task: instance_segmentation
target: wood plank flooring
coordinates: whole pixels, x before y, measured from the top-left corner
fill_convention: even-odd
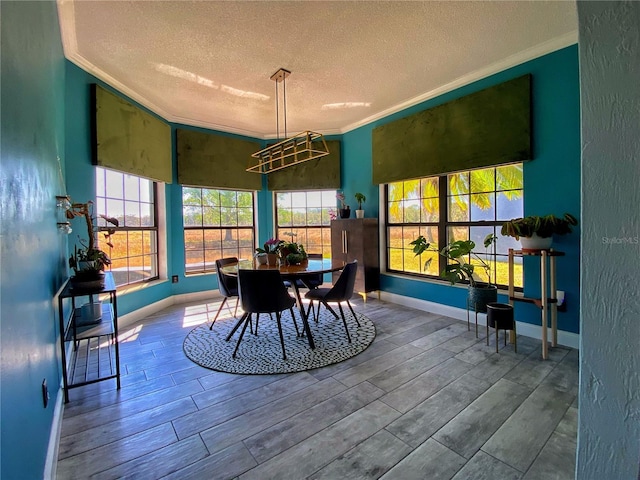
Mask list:
[[[215,315],[220,300],[173,306],[121,330],[122,389],[117,392],[114,380],[72,389],[64,412],[57,468],[57,479],[99,478],[172,479],[438,479],[545,480],[574,478],[577,423],[578,352],[564,347],[550,348],[549,360],[541,360],[541,342],[518,336],[518,354],[500,338],[500,353],[496,354],[493,335],[486,347],[483,328],[478,339],[464,322],[368,298],[368,302],[353,300],[354,308],[374,320],[378,335],[369,349],[347,361],[316,370],[282,375],[243,376],[216,372],[199,367],[184,356],[181,343],[191,329]],[[225,309],[217,321],[234,321]]]

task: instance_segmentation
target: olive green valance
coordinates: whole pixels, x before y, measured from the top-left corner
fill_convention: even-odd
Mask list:
[[[94,138],[93,163],[100,166],[166,183],[172,183],[172,160],[171,129],[168,124],[99,86],[94,84],[91,90],[95,112],[93,131]]]
[[[532,159],[531,120],[531,75],[526,75],[375,128],[372,133],[372,155],[373,183],[378,184],[436,175]]]
[[[268,190],[273,191],[298,190],[322,190],[337,189],[341,188],[341,141],[326,141],[330,154],[323,157],[298,164],[268,174]]]
[[[260,143],[229,136],[205,133],[191,130],[177,129],[176,135],[177,151],[178,183],[185,185],[207,187],[236,189],[243,190],[262,190],[262,175],[245,171],[251,161],[251,155],[262,148]]]

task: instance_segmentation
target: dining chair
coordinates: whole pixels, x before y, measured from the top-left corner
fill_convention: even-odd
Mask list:
[[[226,265],[237,263],[238,259],[235,257],[227,257],[215,261],[216,270],[218,278],[218,287],[220,294],[224,297],[213,320],[209,328],[211,330],[228,299],[234,297],[236,298],[235,308],[233,317],[236,317],[239,300],[238,285],[237,278],[233,276],[224,274],[221,270]],[[227,305],[231,314],[231,309],[227,303]]]
[[[226,338],[227,342],[242,323],[242,329],[232,356],[234,359],[247,327],[251,320],[251,314],[270,313],[275,313],[282,349],[283,359],[286,360],[286,353],[281,322],[281,311],[289,310],[298,336],[299,332],[293,310],[296,300],[290,296],[282,281],[279,270],[259,270],[239,269],[238,274],[238,287],[240,300],[244,313],[239,321]]]
[[[345,266],[335,284],[330,288],[318,288],[310,290],[306,293],[305,298],[310,300],[309,310],[313,312],[316,322],[318,321],[320,304],[324,305],[336,318],[341,318],[343,322],[349,343],[352,343],[343,309],[341,303],[346,302],[358,326],[361,326],[349,301],[353,294],[355,281],[357,270],[357,261],[353,261]],[[334,310],[328,304],[337,302],[341,317],[338,317]],[[318,315],[313,308],[313,302],[318,301]]]

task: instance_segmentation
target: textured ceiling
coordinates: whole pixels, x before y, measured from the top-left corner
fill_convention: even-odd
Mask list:
[[[290,135],[308,129],[328,134],[345,132],[417,102],[530,59],[577,42],[576,4],[572,1],[455,1],[399,2],[355,1],[351,2],[277,1],[96,1],[58,0],[65,57],[169,121],[265,138],[276,137],[276,83],[269,78],[281,66],[293,72],[286,82],[287,108],[287,130]],[[280,108],[280,137],[284,113]]]

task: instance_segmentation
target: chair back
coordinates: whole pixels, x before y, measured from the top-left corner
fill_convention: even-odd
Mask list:
[[[245,312],[252,313],[262,313],[279,312],[291,308],[295,303],[295,299],[289,295],[278,270],[261,270],[239,269],[238,274],[239,294],[242,307]]]
[[[339,302],[349,300],[353,295],[354,288],[357,271],[357,260],[354,261],[345,265],[337,281],[326,295],[325,297],[325,301],[332,302]]]
[[[300,280],[301,286],[305,287],[309,289],[314,289],[318,287],[323,284],[324,280],[324,274],[319,274],[302,276]],[[323,260],[323,253],[308,253],[308,259],[313,260]]]
[[[224,274],[221,270],[222,267],[231,264],[238,263],[238,259],[235,257],[228,257],[216,260],[216,270],[218,277],[218,287],[221,294],[226,297],[233,297],[238,296],[238,282],[236,277]]]

